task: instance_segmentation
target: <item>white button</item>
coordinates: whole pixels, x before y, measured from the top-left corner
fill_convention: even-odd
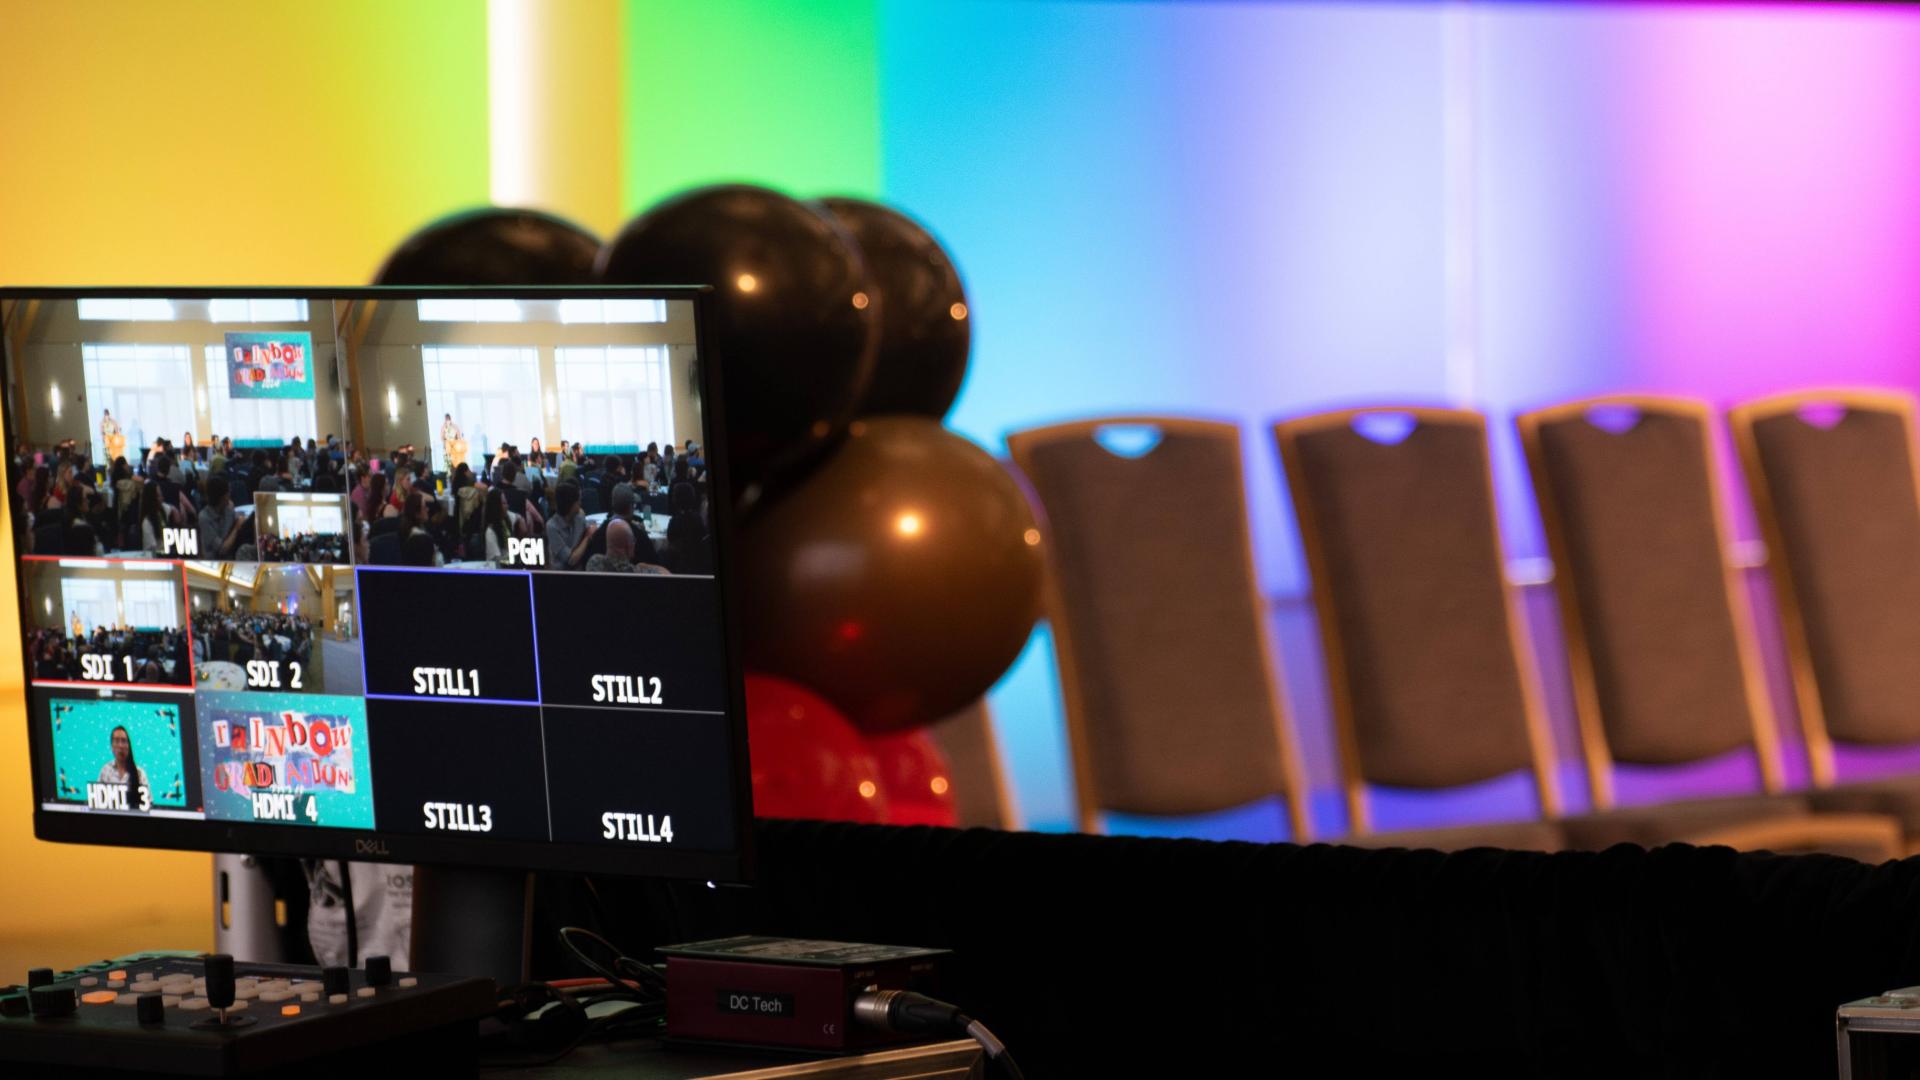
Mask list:
[[[127,982],[123,979],[109,979],[106,985],[109,989],[120,989],[125,988]]]
[[[174,994],[162,994],[162,1001],[163,1007],[175,1007],[182,1004],[183,999],[180,995]]]
[[[179,1001],[178,1008],[184,1011],[196,1011],[209,1009],[209,1002],[204,998],[187,998]]]
[[[79,979],[79,985],[83,987],[93,987],[99,985],[99,981],[98,977],[88,976]]]
[[[288,1001],[295,996],[290,990],[263,990],[258,992],[258,1000],[263,1004],[277,1004]]]
[[[410,976],[404,976],[397,981],[400,988],[411,988],[418,985],[418,978]]]
[[[236,1000],[233,1004],[228,1007],[228,1011],[240,1011],[249,1007],[249,1002],[245,1000]]]
[[[236,986],[235,993],[236,998],[243,1001],[252,999],[259,996],[261,992],[257,987],[249,986]]]
[[[356,996],[362,998],[372,998],[376,992],[375,988],[371,987],[362,987],[355,991]]]
[[[161,990],[163,985],[158,982],[150,980],[142,980],[131,983],[130,990],[136,993],[149,993]]]
[[[345,1004],[349,1001],[348,995],[344,993],[336,993],[328,996],[328,1003],[336,1005]]]
[[[273,979],[260,982],[258,986],[263,995],[269,991],[290,991],[292,987],[292,981],[288,979]]]
[[[321,994],[316,991],[310,991],[299,994],[301,1001],[307,1003],[315,1003],[319,1002],[321,998]]]

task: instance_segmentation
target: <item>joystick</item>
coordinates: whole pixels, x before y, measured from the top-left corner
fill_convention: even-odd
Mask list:
[[[233,957],[228,954],[209,954],[204,961],[205,992],[208,1005],[215,1013],[215,1017],[200,1022],[196,1027],[237,1027],[253,1023],[252,1018],[230,1015],[237,1011],[236,1000],[237,983]],[[244,1002],[238,1007],[245,1008]]]
[[[211,1008],[218,1010],[229,1008],[235,1001],[236,981],[233,957],[227,954],[211,954],[206,957],[204,971],[207,999]]]
[[[364,963],[365,981],[368,986],[381,987],[389,985],[392,979],[392,972],[390,958],[384,955],[366,956]]]

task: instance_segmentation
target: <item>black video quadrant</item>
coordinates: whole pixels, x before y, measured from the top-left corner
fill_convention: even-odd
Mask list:
[[[361,612],[361,640],[368,695],[465,701],[536,702],[539,696],[534,640],[533,605],[525,573],[376,570],[359,568],[357,594]]]
[[[694,714],[563,708],[546,711],[547,758],[553,832],[555,841],[715,850],[726,850],[735,832],[728,787],[720,779],[729,770],[728,730],[723,718]]]
[[[666,710],[722,714],[728,706],[720,594],[714,578],[692,577],[539,573],[533,576],[536,621],[539,627],[541,699],[545,704],[620,709]]]
[[[376,821],[380,830],[475,839],[495,838],[544,841],[549,840],[540,709],[536,706],[369,699],[367,703],[375,784]]]

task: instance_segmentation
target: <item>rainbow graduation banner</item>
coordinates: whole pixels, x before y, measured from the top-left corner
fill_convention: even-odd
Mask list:
[[[230,332],[225,335],[228,372],[228,397],[233,398],[266,399],[313,399],[311,334],[307,332]]]

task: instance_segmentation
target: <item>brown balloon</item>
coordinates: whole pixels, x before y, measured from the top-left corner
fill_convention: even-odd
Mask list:
[[[845,442],[808,477],[758,514],[741,536],[740,574],[746,610],[744,646],[749,667],[798,681],[816,690],[864,731],[886,732],[910,729],[946,715],[981,696],[1019,655],[1038,616],[1042,566],[1040,538],[1031,509],[1013,478],[987,453],[927,418],[898,416],[855,421]]]

